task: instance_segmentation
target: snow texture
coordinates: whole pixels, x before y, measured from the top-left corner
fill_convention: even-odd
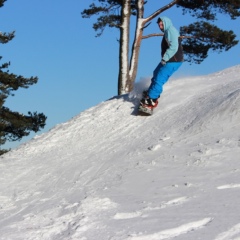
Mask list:
[[[136,115],[137,109],[142,90],[149,84],[149,79],[137,83],[131,94],[113,98],[83,112],[67,122],[56,126],[48,132],[36,137],[0,158],[0,240],[158,240],[165,239],[188,240],[240,240],[240,234],[240,76],[240,65],[210,75],[184,78],[169,81],[166,85],[154,115],[146,117]]]

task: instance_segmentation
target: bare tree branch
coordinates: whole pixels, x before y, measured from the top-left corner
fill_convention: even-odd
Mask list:
[[[170,3],[159,9],[153,13],[153,14],[146,18],[144,20],[145,23],[150,21],[160,14],[161,13],[165,11],[173,6],[179,2],[181,0],[175,0]]]

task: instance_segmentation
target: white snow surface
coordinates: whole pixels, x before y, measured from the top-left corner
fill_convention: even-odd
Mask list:
[[[149,117],[136,115],[137,106],[143,89],[149,84],[149,80],[137,83],[132,93],[111,99],[87,110],[65,123],[56,126],[48,132],[36,137],[0,158],[0,240],[160,240],[165,239],[188,240],[240,240],[240,64],[231,68],[209,75],[172,79],[166,84],[155,113]]]

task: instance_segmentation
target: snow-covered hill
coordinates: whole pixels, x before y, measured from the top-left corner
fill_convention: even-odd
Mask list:
[[[150,117],[137,116],[136,111],[138,100],[145,85],[143,82],[138,83],[131,94],[104,102],[80,114],[66,123],[58,125],[47,133],[41,135],[0,158],[0,240],[156,240],[167,239],[188,240],[240,240],[240,234],[240,71],[240,65],[209,75],[171,80],[165,85],[165,89],[154,115]]]

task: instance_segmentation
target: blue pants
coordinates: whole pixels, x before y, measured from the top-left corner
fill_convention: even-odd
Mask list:
[[[182,64],[182,62],[170,62],[163,65],[160,62],[154,71],[153,74],[153,78],[151,79],[151,83],[149,88],[148,91],[148,96],[153,99],[155,99],[159,98],[163,90],[163,85],[167,82],[169,78]]]

